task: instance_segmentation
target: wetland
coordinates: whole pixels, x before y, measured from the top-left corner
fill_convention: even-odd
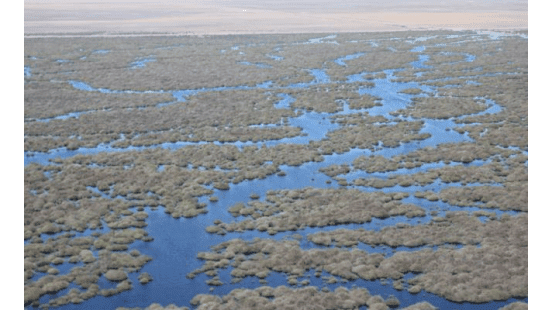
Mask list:
[[[528,46],[527,31],[500,36],[474,31],[406,31],[373,33],[176,36],[25,38],[24,105],[24,309],[341,309],[526,309],[528,304]]]

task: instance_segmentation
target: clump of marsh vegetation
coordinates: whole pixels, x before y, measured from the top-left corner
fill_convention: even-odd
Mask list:
[[[329,166],[319,169],[319,171],[333,178],[334,177],[338,175],[345,174],[350,172],[350,168],[348,164],[336,165],[334,164]]]
[[[43,80],[39,80],[32,83],[25,83],[24,102],[25,109],[24,114],[26,120],[41,119],[49,118],[74,112],[78,112],[95,111],[101,115],[100,111],[120,110],[120,109],[153,107],[157,104],[174,101],[174,97],[169,93],[158,93],[142,94],[138,93],[116,94],[107,94],[99,92],[88,92],[76,89],[68,83],[62,83]]]
[[[494,208],[504,210],[528,211],[528,184],[526,182],[519,185],[515,185],[501,187],[495,186],[478,186],[456,187],[446,188],[437,193],[430,191],[420,192],[415,196],[433,201],[440,200],[456,206],[476,206],[484,208]]]
[[[290,41],[307,40],[308,35],[279,35],[269,38],[258,36],[254,39],[260,43],[250,47],[243,44],[243,37],[237,36],[224,38],[220,37],[205,38],[189,37],[167,37],[163,38],[149,37],[148,42],[138,39],[104,39],[98,40],[87,38],[54,38],[46,40],[27,39],[25,53],[29,55],[35,55],[42,60],[33,62],[33,73],[35,79],[65,79],[82,80],[98,88],[144,90],[161,90],[194,89],[205,87],[248,85],[252,86],[260,82],[275,79],[287,78],[295,82],[308,81],[311,76],[299,68],[289,66],[296,61],[286,55],[283,61],[279,62],[266,57],[280,40]],[[148,63],[146,67],[138,70],[131,70],[120,64],[129,64],[141,57],[150,57],[158,60]],[[243,61],[268,63],[273,69],[260,69],[255,66],[246,66],[239,64]],[[111,50],[109,54],[102,55],[92,55],[91,51],[98,48]],[[52,60],[61,55],[72,62],[60,64]],[[159,46],[179,46],[171,49],[158,49]],[[241,50],[230,50],[230,46],[241,46]],[[65,76],[60,70],[63,65],[63,72],[70,72],[70,76]],[[84,61],[78,59],[83,56],[89,57]],[[228,49],[227,53],[221,53],[221,49]],[[303,51],[310,46],[301,46]],[[79,46],[80,50],[73,47]]]
[[[303,276],[306,271],[317,268],[334,276],[338,276],[345,280],[354,280],[360,278],[367,280],[388,279],[399,280],[407,273],[412,272],[419,275],[408,280],[409,290],[413,293],[423,290],[439,295],[456,302],[484,302],[527,296],[528,290],[527,267],[527,248],[509,244],[503,246],[493,245],[478,247],[469,245],[459,249],[444,247],[435,250],[427,249],[411,252],[399,251],[387,259],[382,253],[370,254],[358,249],[318,249],[302,250],[297,241],[278,241],[258,238],[249,242],[238,239],[233,239],[213,247],[211,252],[200,252],[197,257],[205,261],[202,267],[191,272],[188,277],[192,278],[201,273],[217,274],[219,270],[231,265],[233,282],[237,282],[248,276],[255,276],[262,279],[272,272],[286,273],[289,280]],[[507,256],[501,255],[505,251],[512,254]]]
[[[352,164],[354,168],[371,173],[376,172],[382,172],[395,171],[402,168],[415,168],[424,165],[422,164],[443,162],[446,164],[453,162],[470,163],[476,160],[483,160],[495,157],[507,158],[517,152],[513,150],[490,145],[470,143],[453,143],[440,144],[435,147],[428,147],[417,150],[404,155],[399,155],[387,158],[380,155],[360,156],[355,159]]]
[[[379,188],[390,187],[398,185],[405,187],[412,186],[423,186],[428,185],[434,182],[438,179],[445,183],[460,182],[464,184],[471,183],[485,183],[489,184],[505,182],[510,172],[508,168],[497,162],[492,163],[480,166],[467,167],[458,165],[456,166],[446,166],[442,168],[434,169],[430,169],[426,171],[413,174],[390,174],[387,178],[383,179],[374,177],[370,178],[362,178],[356,179],[352,182],[358,186],[363,186]]]
[[[370,108],[376,106],[381,106],[381,103],[375,101],[379,98],[365,94],[360,96],[358,90],[360,87],[367,88],[373,87],[373,83],[368,82],[358,83],[346,84],[325,84],[313,86],[305,89],[295,89],[285,90],[286,93],[292,96],[296,99],[291,105],[292,108],[299,109],[313,110],[319,112],[334,113],[343,109],[343,101],[347,102],[350,108],[355,109]]]
[[[397,147],[402,143],[427,139],[432,135],[425,133],[419,133],[424,124],[422,121],[412,122],[400,121],[395,124],[388,124],[376,125],[368,123],[360,123],[356,126],[342,127],[327,134],[327,139],[320,141],[313,142],[309,146],[313,148],[318,148],[322,154],[327,155],[334,153],[344,153],[353,148],[371,149],[374,150],[376,146],[380,145],[384,147]]]
[[[515,302],[511,303],[506,306],[500,308],[499,310],[524,310],[528,309],[528,305],[527,303],[519,302]]]
[[[262,90],[227,90],[223,96],[221,91],[202,93],[190,98],[184,103],[179,102],[161,107],[146,106],[139,109],[113,108],[107,111],[83,114],[78,118],[71,118],[46,122],[26,122],[25,127],[26,138],[25,143],[25,151],[46,151],[53,148],[66,147],[73,149],[80,147],[94,147],[101,143],[107,143],[118,139],[120,134],[125,134],[125,139],[117,142],[114,146],[118,147],[155,145],[165,142],[190,141],[219,141],[223,142],[272,140],[296,136],[302,132],[299,128],[284,126],[268,128],[254,128],[249,125],[278,123],[283,119],[293,115],[291,110],[275,109],[273,105],[279,98]],[[44,133],[48,133],[46,138]]]
[[[239,203],[229,208],[229,212],[234,216],[244,216],[249,218],[239,222],[226,223],[220,222],[215,226],[208,226],[207,233],[220,233],[250,230],[266,231],[270,234],[275,234],[279,232],[299,230],[308,227],[319,227],[345,224],[370,222],[372,218],[385,218],[402,215],[409,217],[418,217],[425,216],[425,210],[415,205],[402,203],[399,201],[409,195],[405,193],[391,193],[387,194],[379,192],[367,193],[352,189],[319,189],[310,187],[296,190],[267,191],[265,202],[251,200],[247,205]]]
[[[168,305],[164,307],[158,303],[154,303],[149,306],[145,308],[140,308],[136,307],[132,308],[121,307],[117,307],[116,310],[189,310],[189,308],[187,307],[179,307],[173,304]]]
[[[502,210],[528,211],[528,167],[524,164],[527,160],[527,156],[521,154],[502,161],[502,167],[495,164],[485,165],[476,169],[466,169],[466,174],[447,174],[443,179],[447,181],[454,181],[459,179],[464,183],[466,178],[475,181],[471,176],[486,175],[478,179],[482,183],[493,180],[497,182],[501,182],[501,186],[474,186],[452,187],[446,188],[437,193],[431,191],[415,193],[417,197],[424,198],[434,201],[439,200],[458,206],[471,206],[476,205],[483,208],[496,208]],[[471,171],[472,175],[468,176],[468,171]],[[460,167],[456,172],[463,171]],[[494,177],[488,178],[494,174]]]
[[[342,126],[349,126],[363,124],[384,124],[389,122],[389,120],[383,116],[380,115],[372,116],[367,112],[356,112],[358,113],[353,113],[342,115],[338,114],[331,116],[334,121]]]
[[[413,95],[418,95],[422,93],[423,91],[421,89],[417,88],[410,88],[399,91],[402,93]]]
[[[36,306],[40,297],[46,294],[53,294],[68,287],[72,282],[84,290],[72,289],[66,294],[49,300],[48,305],[53,306],[59,306],[71,303],[78,304],[97,295],[110,296],[131,289],[133,284],[127,279],[127,273],[137,271],[153,258],[141,254],[135,250],[130,254],[118,251],[114,252],[106,249],[100,249],[94,261],[85,261],[83,266],[72,268],[69,273],[61,275],[49,275],[41,277],[35,281],[25,281],[24,298],[25,305],[31,304]],[[90,249],[98,249],[93,237],[72,238],[63,234],[61,237],[52,238],[43,243],[35,243],[25,246],[25,272],[26,276],[35,272],[40,272],[44,269],[49,267],[49,263],[57,258],[69,258],[69,262],[76,263],[85,259],[89,256]],[[101,289],[97,283],[102,274],[106,279],[120,283],[112,289]]]
[[[395,111],[390,113],[392,115],[399,115],[410,116],[416,118],[446,119],[457,116],[461,116],[467,114],[472,114],[483,111],[488,107],[484,104],[478,103],[477,101],[469,98],[429,97],[417,97],[412,99],[412,105],[408,108]]]
[[[401,309],[406,310],[437,310],[438,308],[434,306],[427,302],[420,302],[404,308]]]
[[[379,231],[370,231],[362,229],[354,230],[343,229],[327,232],[317,232],[308,236],[308,240],[320,245],[353,246],[360,242],[371,246],[385,245],[393,247],[404,246],[410,247],[431,246],[438,246],[448,244],[477,245],[490,247],[495,246],[516,246],[521,249],[527,246],[527,232],[528,218],[527,214],[521,214],[512,217],[504,216],[497,218],[488,213],[476,213],[470,216],[465,212],[447,212],[446,217],[435,217],[429,224],[414,226],[403,224],[383,228]],[[488,215],[490,220],[483,224],[476,216]]]
[[[233,290],[227,295],[221,297],[214,295],[201,294],[196,296],[192,299],[191,304],[197,306],[197,309],[295,309],[358,309],[363,306],[367,306],[371,309],[389,309],[389,307],[380,295],[373,296],[364,288],[360,288],[348,289],[340,286],[333,291],[322,291],[315,287],[311,286],[294,289],[285,286],[281,286],[274,288],[266,286],[262,286],[254,290],[248,289],[237,289]],[[433,309],[435,308],[409,308],[407,309]]]
[[[105,273],[105,277],[110,281],[112,281],[119,282],[127,279],[127,274],[123,270],[119,269],[115,270],[110,270]]]

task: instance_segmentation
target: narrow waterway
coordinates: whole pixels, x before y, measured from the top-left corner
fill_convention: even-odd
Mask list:
[[[299,116],[288,118],[287,123],[291,126],[300,127],[304,135],[291,138],[258,142],[211,142],[215,144],[226,144],[240,146],[252,145],[272,147],[283,143],[302,144],[325,139],[328,133],[339,128],[340,124],[331,122],[331,116],[367,111],[371,116],[382,115],[390,121],[424,121],[424,126],[420,133],[430,133],[430,137],[421,141],[402,143],[397,147],[378,147],[375,151],[355,148],[343,154],[325,155],[323,162],[309,162],[297,167],[283,165],[279,167],[287,176],[272,175],[260,180],[244,181],[238,184],[230,184],[229,190],[213,190],[219,201],[210,203],[207,196],[200,197],[200,201],[207,203],[208,213],[189,219],[183,218],[175,219],[165,214],[162,207],[154,210],[146,208],[148,214],[146,231],[154,238],[153,242],[138,241],[130,245],[129,250],[135,249],[154,258],[139,272],[148,272],[155,279],[146,285],[139,284],[136,273],[128,274],[134,289],[109,297],[97,296],[78,305],[68,304],[57,309],[114,309],[119,306],[130,307],[145,307],[156,301],[164,305],[172,303],[190,307],[189,301],[197,294],[210,292],[210,287],[205,282],[208,278],[204,273],[190,280],[185,275],[204,264],[195,257],[200,252],[209,251],[209,247],[234,238],[252,240],[257,237],[281,240],[296,234],[302,235],[301,248],[306,249],[320,247],[306,240],[307,234],[345,228],[375,230],[401,223],[419,225],[431,221],[430,211],[437,211],[441,216],[448,211],[462,210],[470,212],[481,210],[512,214],[517,212],[484,209],[476,206],[458,207],[439,201],[431,201],[414,197],[414,192],[428,190],[439,191],[449,187],[465,186],[459,183],[445,183],[438,179],[429,185],[378,189],[358,186],[347,186],[363,191],[406,192],[411,195],[402,201],[416,204],[426,210],[426,216],[410,218],[399,216],[382,219],[374,218],[369,223],[340,225],[305,229],[270,235],[266,232],[250,231],[220,235],[206,233],[205,229],[216,220],[227,222],[238,221],[243,218],[233,218],[226,210],[237,202],[247,202],[251,193],[257,193],[263,202],[267,190],[296,189],[307,187],[326,188],[341,188],[336,182],[318,170],[333,164],[351,164],[354,159],[361,155],[381,155],[387,158],[444,143],[474,141],[465,134],[460,134],[453,129],[463,125],[455,123],[454,118],[443,120],[425,118],[417,119],[391,116],[392,112],[408,107],[416,95],[401,93],[403,89],[418,88],[430,96],[437,94],[435,88],[415,82],[404,83],[395,81],[395,73],[402,69],[384,70],[385,78],[371,80],[375,87],[357,89],[360,94],[368,94],[380,98],[381,106],[359,110],[351,109],[347,102],[343,102],[343,109],[335,113],[324,113],[302,110]],[[425,300],[442,309],[495,309],[517,300],[512,299],[481,304],[451,302],[443,298],[423,291],[419,294],[409,294],[407,290],[397,291],[389,282],[356,280],[345,283],[326,284],[311,271],[297,281],[308,279],[311,285],[332,290],[340,286],[350,287],[366,287],[372,295],[380,294],[384,298],[393,295],[400,299],[401,308]],[[46,153],[25,152],[25,165],[34,162],[47,165],[52,158],[67,158],[80,154],[96,154],[102,152],[122,152],[155,148],[177,149],[191,145],[212,143],[206,141],[165,143],[144,147],[115,148],[111,145],[118,140],[91,148],[80,148],[76,150],[54,149]],[[309,83],[292,84],[285,87],[273,87],[270,81],[251,87],[247,86],[171,91],[176,101],[185,101],[187,97],[203,92],[242,89],[264,89],[277,93],[281,100],[274,105],[279,109],[290,109],[295,99],[291,95],[278,92],[290,88],[305,88],[319,84],[333,83],[323,68],[311,69],[313,80]],[[361,177],[387,178],[390,174],[410,174],[448,166],[480,166],[490,162],[486,160],[479,160],[468,164],[454,162],[447,164],[442,162],[427,164],[417,168],[405,169],[384,173],[368,173],[354,170],[343,176],[349,181]],[[222,295],[236,288],[255,288],[263,285],[255,278],[246,278],[239,283],[231,284],[230,268],[219,275],[225,285],[214,287],[212,293]],[[126,90],[99,89],[79,81],[72,81],[71,85],[77,90],[107,93],[162,93],[166,91],[156,90],[141,92]],[[269,286],[288,285],[285,275],[273,272],[267,279]],[[393,255],[393,248],[383,246],[377,247],[358,245],[360,249],[370,252]],[[492,100],[485,99],[488,109],[475,115],[492,114],[500,112],[502,108]],[[424,63],[430,59],[429,55],[420,54],[419,59],[410,64],[412,68],[421,69],[432,68]],[[344,56],[334,60],[338,65],[347,66],[345,61],[364,56],[363,52]],[[52,295],[44,295],[39,303],[46,303],[50,299],[63,295],[76,286],[72,284],[66,289]],[[303,44],[333,43],[334,35],[310,40]],[[37,121],[46,121],[76,117],[90,111],[71,113]],[[112,197],[109,192],[102,192],[95,188],[88,188],[105,199],[124,199],[124,197]],[[131,64],[131,68],[140,69],[151,59],[146,58]],[[65,263],[56,267],[62,273],[68,272],[75,264]],[[101,230],[88,230],[75,236],[85,236],[97,231],[106,233],[109,229],[105,224]],[[361,74],[347,77],[347,83],[365,80]],[[99,287],[108,288],[114,285],[102,277]],[[408,248],[401,247],[394,250],[403,251],[416,251],[427,247]],[[424,53],[425,45],[414,46],[412,51]],[[282,123],[256,125],[260,127],[278,126]],[[464,61],[473,61],[476,57],[467,54]],[[418,38],[413,44],[424,41],[429,38]],[[25,75],[30,75],[30,70],[25,66]],[[36,274],[33,279],[39,279],[44,274]],[[476,183],[469,186],[490,185]],[[56,238],[57,234],[43,238]],[[267,55],[278,60],[277,56]],[[415,276],[409,273],[406,278]]]

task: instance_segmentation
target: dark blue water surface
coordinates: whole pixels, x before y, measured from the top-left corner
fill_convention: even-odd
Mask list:
[[[263,202],[267,190],[296,189],[307,187],[324,188],[339,188],[338,183],[318,170],[333,164],[350,164],[351,172],[341,176],[350,182],[358,178],[387,178],[393,174],[411,174],[448,166],[478,166],[490,163],[490,160],[477,160],[469,164],[436,162],[414,168],[382,173],[369,173],[354,170],[351,164],[360,155],[380,155],[388,158],[443,143],[474,141],[466,135],[450,130],[464,125],[454,122],[467,116],[442,120],[393,116],[389,113],[409,107],[414,97],[436,95],[436,88],[416,82],[397,82],[394,73],[408,68],[431,69],[424,63],[431,59],[429,55],[424,55],[425,45],[417,45],[410,51],[420,53],[419,59],[402,69],[384,70],[386,78],[370,79],[375,87],[360,87],[357,92],[378,97],[381,106],[359,110],[351,109],[346,101],[342,102],[344,108],[335,113],[324,113],[295,109],[296,115],[276,124],[255,124],[250,127],[276,127],[285,123],[302,129],[303,135],[291,138],[258,142],[211,142],[218,145],[229,144],[241,147],[251,145],[272,147],[283,143],[304,144],[325,139],[328,133],[341,127],[331,121],[332,116],[363,112],[383,116],[391,122],[402,121],[424,121],[422,132],[432,136],[422,141],[402,143],[397,147],[384,148],[381,144],[374,150],[354,148],[343,154],[324,155],[322,162],[309,162],[297,167],[281,165],[279,169],[285,172],[285,176],[271,175],[263,179],[231,184],[228,190],[213,190],[218,202],[210,202],[207,195],[198,200],[207,204],[208,213],[192,218],[175,219],[165,213],[163,208],[145,208],[148,214],[146,231],[154,238],[153,242],[136,241],[128,247],[154,258],[137,273],[128,274],[134,289],[107,298],[98,296],[77,305],[69,304],[58,309],[114,309],[119,306],[130,307],[145,307],[155,302],[165,305],[173,303],[182,306],[190,306],[189,301],[197,294],[208,293],[210,288],[204,281],[210,279],[204,273],[192,279],[185,278],[187,274],[203,265],[196,257],[197,253],[208,251],[211,246],[236,238],[251,240],[258,237],[279,240],[289,239],[296,234],[301,235],[300,247],[304,249],[323,248],[307,240],[308,234],[339,229],[358,229],[377,230],[400,223],[419,225],[431,221],[430,211],[437,211],[439,216],[444,216],[447,211],[473,211],[484,210],[494,212],[499,216],[505,213],[514,215],[518,212],[480,208],[478,204],[468,207],[460,207],[439,201],[431,201],[413,196],[416,191],[440,191],[449,187],[466,186],[459,183],[445,183],[438,179],[429,185],[404,187],[398,186],[380,189],[358,186],[346,186],[363,191],[406,192],[411,195],[402,202],[415,204],[426,210],[426,216],[411,218],[400,216],[383,219],[373,218],[370,223],[314,227],[270,235],[266,232],[250,231],[220,235],[206,233],[205,229],[218,219],[224,222],[241,221],[244,217],[234,218],[225,210],[239,202],[248,202],[252,193],[258,194]],[[365,287],[374,295],[380,294],[384,299],[391,295],[397,296],[403,307],[426,300],[441,309],[497,309],[517,299],[480,304],[455,303],[429,293],[409,294],[406,289],[397,292],[391,282],[357,280],[345,283],[327,284],[311,270],[297,281],[308,279],[311,285],[332,290],[338,287]],[[307,88],[317,84],[340,83],[331,81],[324,68],[307,68],[313,81],[276,88],[270,80],[255,86],[224,87],[165,91],[161,90],[139,91],[96,88],[81,81],[69,81],[75,89],[105,93],[172,93],[176,102],[185,101],[187,97],[203,92],[243,89],[265,89],[274,93],[282,99],[273,105],[278,109],[291,109],[295,98],[281,91],[292,88]],[[147,147],[116,148],[111,145],[118,140],[91,148],[81,148],[71,151],[65,148],[53,149],[46,153],[28,152],[24,154],[25,165],[34,162],[46,165],[52,158],[66,158],[81,154],[96,154],[102,152],[121,152],[154,148],[178,149],[184,146],[211,143],[207,141],[164,143]],[[213,294],[224,295],[236,288],[256,288],[262,285],[257,278],[246,278],[239,283],[231,284],[230,267],[219,274],[224,286],[214,287]],[[384,246],[375,247],[359,244],[357,248],[372,253],[383,253],[389,257],[396,251],[415,251],[429,247],[406,247],[392,248]],[[495,101],[483,98],[473,99],[485,101],[488,109],[473,115],[496,114],[502,109]],[[288,285],[285,275],[273,272],[266,279],[269,286]],[[312,39],[298,44],[338,43],[334,41],[335,35]],[[97,199],[124,199],[124,197],[112,197],[112,191],[106,193],[90,186],[89,190],[97,195]],[[71,113],[34,121],[62,120],[94,111]],[[110,230],[104,222],[102,228],[75,233],[76,237],[87,236],[95,232],[105,233]],[[40,300],[44,304],[50,299],[64,294],[77,286],[73,284],[56,294],[43,296]],[[364,52],[341,57],[335,60],[338,65],[346,66],[345,61],[364,56]],[[152,275],[153,281],[145,285],[140,285],[137,277],[143,271]],[[62,274],[79,265],[65,262],[54,267]],[[367,72],[348,76],[346,83],[365,81]],[[141,68],[155,58],[144,58],[130,64],[131,68]],[[411,95],[400,92],[409,88],[420,88],[425,94]],[[99,288],[112,288],[116,285],[102,277]],[[407,41],[414,45],[434,37],[420,37]],[[40,236],[45,240],[60,237],[64,233]],[[483,184],[475,183],[468,186],[503,186],[500,184]],[[466,54],[464,62],[472,62],[476,56]],[[284,57],[267,55],[278,62]],[[30,76],[30,68],[25,66],[25,76]],[[45,274],[38,273],[33,276],[34,281]],[[158,172],[163,173],[164,165],[158,165]],[[231,50],[238,50],[240,46],[233,46]],[[414,274],[408,274],[405,279],[412,278]],[[253,63],[242,63],[246,65],[260,65]],[[93,53],[105,53],[100,49]],[[377,46],[376,41],[367,43]],[[483,222],[488,218],[480,217]]]

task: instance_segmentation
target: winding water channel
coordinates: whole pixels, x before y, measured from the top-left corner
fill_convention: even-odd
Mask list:
[[[272,147],[282,143],[303,144],[324,139],[328,133],[339,128],[340,124],[331,122],[331,117],[366,111],[372,116],[381,115],[391,121],[424,121],[424,126],[420,133],[428,133],[432,136],[422,141],[403,143],[397,147],[379,147],[374,151],[356,148],[342,154],[325,155],[323,162],[309,162],[297,167],[283,165],[278,167],[287,174],[283,177],[275,175],[231,185],[228,190],[213,190],[219,200],[211,203],[205,195],[199,201],[207,203],[208,213],[189,219],[185,218],[175,219],[164,213],[163,208],[156,209],[146,208],[149,216],[145,230],[154,238],[153,242],[136,241],[129,246],[129,250],[135,249],[154,258],[139,272],[148,272],[155,279],[147,285],[138,284],[138,273],[129,273],[129,279],[134,283],[133,289],[110,297],[97,296],[79,305],[69,304],[58,309],[114,309],[118,306],[133,307],[145,307],[156,301],[164,305],[172,303],[190,307],[189,301],[197,294],[209,292],[210,287],[205,282],[208,278],[204,273],[190,280],[185,275],[204,264],[196,258],[197,252],[206,252],[212,246],[234,238],[252,240],[257,237],[281,240],[296,234],[303,236],[300,244],[303,249],[320,247],[307,240],[306,236],[311,233],[345,228],[375,230],[401,222],[416,225],[431,221],[430,211],[438,211],[441,217],[446,211],[461,210],[471,212],[485,209],[476,206],[458,207],[440,201],[435,202],[413,196],[414,192],[428,190],[439,191],[448,187],[465,186],[459,183],[445,183],[438,179],[429,185],[402,187],[398,186],[381,189],[347,185],[362,191],[407,192],[412,194],[402,202],[416,204],[426,210],[427,216],[410,218],[399,216],[382,219],[373,218],[370,223],[329,226],[279,233],[275,235],[257,231],[235,232],[224,235],[209,234],[204,230],[217,219],[226,222],[236,221],[226,210],[235,203],[249,201],[251,192],[258,193],[262,202],[265,198],[265,192],[270,190],[303,188],[309,186],[319,188],[340,188],[337,182],[318,170],[333,164],[349,164],[360,155],[380,155],[386,158],[445,143],[456,143],[474,141],[466,134],[460,134],[453,129],[463,125],[455,123],[454,118],[443,120],[425,118],[419,119],[392,116],[390,113],[407,107],[416,96],[436,96],[436,88],[414,82],[397,82],[394,74],[402,69],[384,70],[386,78],[368,80],[374,83],[374,87],[358,89],[359,94],[368,94],[381,98],[381,106],[359,110],[350,108],[347,102],[343,102],[343,109],[335,113],[322,113],[303,110],[299,116],[288,118],[288,125],[302,128],[303,136],[258,142],[186,142],[164,143],[152,146],[117,148],[112,145],[115,141],[92,148],[80,148],[72,151],[65,148],[53,149],[46,153],[28,152],[24,154],[25,166],[34,162],[45,165],[50,164],[49,160],[55,158],[67,158],[80,154],[96,154],[102,152],[122,152],[155,148],[177,149],[190,145],[211,143],[234,145],[240,147],[251,145]],[[352,287],[366,287],[372,295],[380,294],[384,299],[391,295],[397,296],[403,307],[422,301],[427,301],[442,309],[495,309],[517,300],[512,299],[481,304],[451,302],[443,298],[423,291],[419,294],[410,294],[406,290],[398,291],[379,280],[375,281],[356,280],[345,283],[325,284],[321,278],[314,277],[312,270],[297,280],[310,279],[310,284],[320,288],[326,286],[332,290],[339,286]],[[322,68],[309,70],[314,79],[309,83],[293,84],[286,87],[274,87],[270,81],[251,87],[226,87],[171,91],[176,103],[201,92],[220,91],[238,89],[263,89],[279,94],[281,99],[274,107],[288,110],[295,99],[291,95],[278,92],[290,88],[305,88],[319,84],[367,81],[362,73],[350,77],[344,82],[332,82]],[[455,162],[446,164],[442,162],[428,164],[412,169],[403,168],[391,173],[368,173],[354,170],[341,176],[348,181],[361,177],[387,178],[392,174],[408,174],[454,165],[479,166],[490,162],[483,159],[467,164]],[[213,294],[224,295],[236,288],[255,288],[261,286],[257,278],[248,277],[239,283],[231,284],[230,268],[219,275],[224,285],[214,287]],[[124,90],[99,89],[79,81],[72,81],[71,85],[77,90],[107,93],[161,93],[166,91],[155,90],[143,92]],[[430,56],[423,54],[426,46],[418,45],[411,50],[420,53],[419,59],[410,64],[412,68],[427,69]],[[274,272],[266,279],[269,286],[288,285],[284,274]],[[384,253],[388,256],[393,255],[393,249],[385,246],[373,247],[360,244],[358,248],[371,253]],[[485,99],[488,108],[476,115],[492,114],[500,112],[502,108],[494,101]],[[69,287],[55,294],[41,296],[40,303],[65,294],[77,285],[71,283]],[[47,122],[53,119],[65,119],[96,111],[88,111],[61,115],[48,119],[34,120]],[[364,55],[358,53],[340,58],[334,61],[343,67],[350,60]],[[89,189],[107,199],[125,199],[94,188]],[[409,88],[420,88],[425,94],[419,95],[404,94],[400,91]],[[65,263],[56,267],[62,274],[79,265]],[[99,284],[101,288],[109,288],[115,285],[102,277]],[[88,230],[76,236],[88,235],[96,231],[105,232],[110,230],[105,224],[103,230]],[[146,58],[132,64],[137,68],[144,66],[151,58]],[[410,248],[401,246],[397,251],[414,251],[425,247]],[[330,37],[311,39],[307,44],[334,38]],[[492,209],[499,215],[503,213],[515,214],[515,211],[501,211]],[[473,61],[475,56],[466,54],[464,61]],[[258,127],[280,126],[280,124],[262,124]],[[43,235],[44,239],[54,238],[58,235]],[[30,69],[25,67],[25,74],[30,76]],[[36,274],[34,280],[45,274]],[[410,273],[405,279],[414,276]],[[476,183],[469,186],[484,185]]]

